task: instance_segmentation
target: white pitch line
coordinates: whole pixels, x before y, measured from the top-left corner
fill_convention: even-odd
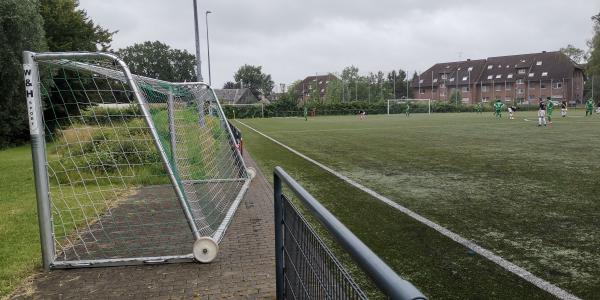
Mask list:
[[[522,278],[528,282],[553,295],[561,299],[578,300],[582,299],[566,291],[547,281],[536,276],[530,272],[499,256],[487,249],[482,247],[467,239],[430,220],[364,186],[311,158],[280,142],[242,122],[237,120],[241,124],[273,142],[306,160],[318,166],[328,172],[370,195],[407,215],[425,225],[435,230],[443,235],[468,248],[500,266],[510,272]]]

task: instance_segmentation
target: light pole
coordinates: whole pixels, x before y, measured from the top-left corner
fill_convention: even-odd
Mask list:
[[[208,66],[209,85],[210,87],[211,83],[211,70],[210,51],[209,38],[208,19],[208,14],[213,13],[210,11],[206,11],[205,13],[206,27],[207,45]]]
[[[194,10],[194,19],[195,25],[194,23],[195,31],[196,55],[197,65],[197,80],[202,83],[203,79],[201,72],[201,60],[200,53],[199,32],[198,21],[197,4],[197,0],[193,0]]]

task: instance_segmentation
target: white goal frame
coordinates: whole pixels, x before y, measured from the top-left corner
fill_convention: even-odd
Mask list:
[[[427,101],[428,103],[428,114],[431,114],[431,99],[388,99],[387,102],[387,115],[390,115],[390,109],[391,105],[395,104],[399,104],[408,102],[412,102],[413,103]]]
[[[198,261],[203,262],[210,262],[214,256],[209,260],[194,254],[198,252],[202,255],[203,250],[196,247],[218,248],[218,244],[222,239],[252,179],[252,175],[246,167],[239,150],[231,149],[231,160],[235,160],[238,178],[210,178],[202,180],[182,179],[183,173],[177,170],[179,157],[175,158],[175,140],[183,138],[175,136],[174,92],[170,88],[190,89],[195,90],[200,89],[213,99],[207,110],[204,106],[205,102],[201,99],[193,100],[197,105],[198,121],[203,124],[206,118],[202,111],[218,116],[223,134],[221,139],[235,144],[235,138],[221,106],[214,92],[209,85],[203,82],[174,83],[133,75],[124,61],[110,53],[71,52],[59,53],[37,53],[26,51],[22,53],[32,153],[42,254],[43,269],[110,266],[184,262]],[[191,240],[187,254],[148,256],[134,256],[121,255],[115,258],[58,259],[59,255],[56,245],[61,245],[55,236],[55,222],[61,220],[53,220],[53,212],[56,208],[52,200],[46,138],[46,128],[42,95],[49,91],[42,91],[43,78],[40,74],[48,64],[60,65],[78,60],[103,60],[107,65],[112,64],[110,68],[94,65],[79,64],[87,67],[87,72],[97,77],[112,76],[111,80],[117,81],[127,88],[127,93],[131,95],[136,106],[140,108],[142,118],[154,144],[167,176],[190,230]],[[236,189],[232,191],[227,204],[221,198],[217,204],[224,206],[215,226],[208,234],[199,227],[198,216],[193,212],[203,208],[190,207],[185,185],[202,184],[218,184],[222,182],[240,182]],[[168,130],[172,144],[172,149],[167,149],[160,140],[159,134],[150,113],[151,105],[147,100],[146,91],[142,92],[138,82],[169,86],[168,91],[162,91],[164,97],[168,96],[168,100],[164,99],[163,106],[168,106]],[[202,242],[202,246],[194,245],[193,240]],[[172,151],[172,159],[167,156],[167,151]],[[193,93],[187,92],[188,97],[193,97]],[[37,65],[44,62],[42,67]],[[104,215],[111,212],[100,213]]]

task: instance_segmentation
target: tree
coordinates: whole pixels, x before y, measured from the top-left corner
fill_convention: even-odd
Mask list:
[[[271,75],[262,73],[262,66],[255,66],[246,64],[246,65],[241,66],[235,74],[234,79],[236,83],[245,88],[249,88],[256,98],[260,98],[261,95],[268,96],[270,95],[273,89],[274,83],[271,78]]]
[[[1,0],[0,5],[0,148],[25,142],[29,139],[22,67],[22,51],[26,50],[39,51],[47,50],[44,38],[43,20],[39,12],[39,0]]]
[[[50,51],[58,52],[63,51],[109,51],[113,36],[117,31],[112,32],[94,23],[87,15],[86,11],[78,8],[79,4],[79,0],[42,0],[40,12],[44,20],[44,28],[46,35],[46,40]]]
[[[126,48],[118,50],[118,54],[127,64],[133,73],[139,75],[162,80],[175,82],[196,81],[196,72],[195,74],[196,61],[195,56],[184,50],[172,49],[167,45],[158,41],[153,42],[147,41],[140,44],[135,44]]]
[[[587,61],[587,57],[588,53],[585,51],[574,46],[570,44],[568,44],[565,48],[561,48],[560,51],[561,52],[569,57],[570,59],[579,64],[585,63]]]
[[[228,81],[224,84],[223,89],[238,89],[239,87],[239,85],[231,81]]]

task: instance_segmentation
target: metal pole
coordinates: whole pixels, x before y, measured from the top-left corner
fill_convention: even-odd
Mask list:
[[[197,71],[197,79],[199,82],[203,82],[203,78],[201,72],[201,59],[200,52],[199,31],[198,21],[197,4],[197,0],[193,0],[194,10],[194,17],[195,37],[196,49]]]
[[[43,268],[48,271],[53,263],[55,250],[52,228],[52,216],[50,206],[48,175],[47,170],[45,139],[44,126],[42,120],[42,105],[40,91],[39,72],[37,62],[34,60],[32,52],[26,51],[23,54],[23,63],[27,105],[28,106],[29,124],[31,140],[34,178],[36,190],[37,205]]]
[[[393,78],[394,76],[393,83],[393,87],[394,91],[393,95],[393,99],[396,99],[396,73],[394,69]],[[389,102],[388,105],[389,107]],[[389,115],[389,112],[388,113]]]
[[[207,45],[207,51],[208,67],[209,85],[211,85],[211,67],[210,52],[209,37],[208,18],[208,14],[213,13],[210,11],[206,11],[205,14],[206,29]]]
[[[283,255],[284,251],[283,230],[284,222],[282,190],[282,184],[280,179],[276,172],[274,172],[274,205],[275,243],[276,285],[276,299],[284,299],[284,294],[285,290],[284,285],[284,264]]]
[[[176,159],[176,138],[175,133],[174,102],[173,91],[171,87],[169,88],[168,101],[168,109],[169,129],[169,133],[171,145],[171,154],[173,163],[175,163]]]

